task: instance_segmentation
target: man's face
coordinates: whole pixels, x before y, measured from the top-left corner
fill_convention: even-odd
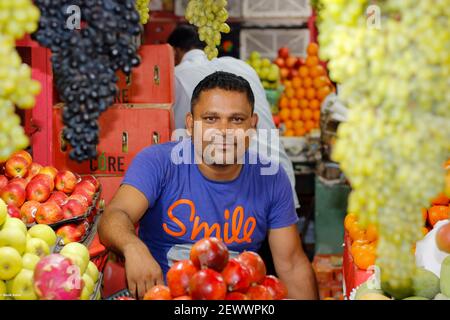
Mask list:
[[[237,163],[237,160],[242,158],[249,146],[251,129],[256,129],[258,119],[256,114],[252,114],[252,108],[245,93],[224,90],[217,88],[201,92],[196,105],[194,106],[193,115],[189,113],[186,119],[186,124],[189,132],[193,137],[197,157],[201,155],[201,159],[208,164],[219,165],[229,165]],[[200,147],[197,143],[202,141]]]

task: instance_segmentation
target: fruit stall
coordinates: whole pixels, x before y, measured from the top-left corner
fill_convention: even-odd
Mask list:
[[[0,300],[133,300],[138,298],[128,288],[124,256],[103,245],[97,229],[135,157],[145,148],[173,141],[178,84],[175,51],[168,43],[169,36],[180,25],[194,25],[208,61],[232,56],[252,71],[270,107],[269,119],[294,170],[295,196],[299,201],[297,229],[303,251],[308,256],[319,300],[450,300],[450,112],[449,77],[450,1],[423,1],[241,0],[122,0],[77,1],[75,6],[66,1],[18,0],[0,2]],[[259,251],[233,252],[222,239],[207,236],[193,241],[185,259],[173,261],[162,283],[147,289],[143,300],[292,300],[286,284],[276,272],[267,238]]]

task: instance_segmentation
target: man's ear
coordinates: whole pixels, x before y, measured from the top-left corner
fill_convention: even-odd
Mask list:
[[[258,115],[255,113],[253,113],[251,120],[251,124],[252,128],[256,130],[257,128],[257,126],[259,119]]]
[[[185,123],[188,135],[192,137],[193,135],[194,120],[193,116],[191,112],[190,112],[186,114],[186,116]]]

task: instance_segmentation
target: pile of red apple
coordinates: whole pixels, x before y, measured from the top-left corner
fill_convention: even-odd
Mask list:
[[[50,225],[85,215],[92,203],[100,185],[97,179],[92,176],[81,177],[70,171],[59,171],[51,166],[42,166],[34,161],[27,151],[20,151],[15,153],[4,163],[0,165],[0,197],[8,206],[8,214],[12,217],[18,218],[28,225],[37,223]],[[63,238],[64,243],[79,241],[86,233],[88,224],[93,217],[81,223],[67,224],[57,229],[57,234]]]
[[[257,253],[246,251],[240,254],[237,258],[229,259],[229,253],[225,244],[217,238],[205,238],[195,243],[190,252],[190,260],[179,261],[172,265],[167,274],[167,286],[159,285],[155,286],[146,293],[144,300],[280,300],[287,297],[287,287],[275,276],[266,275],[266,268],[263,260]]]

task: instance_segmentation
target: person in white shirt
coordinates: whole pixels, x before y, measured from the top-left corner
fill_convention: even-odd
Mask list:
[[[271,109],[266,97],[265,91],[255,70],[244,61],[231,57],[226,57],[216,58],[210,61],[207,57],[203,50],[205,44],[199,40],[197,29],[193,26],[189,25],[179,25],[171,34],[168,39],[168,43],[173,47],[175,58],[175,89],[176,93],[175,102],[173,107],[176,129],[185,129],[185,124],[186,114],[190,111],[192,94],[197,84],[207,76],[217,71],[224,71],[238,75],[246,79],[250,84],[255,97],[255,112],[259,118],[257,128],[260,129],[272,130],[276,129],[272,116]],[[295,189],[295,176],[292,163],[288,157],[284,148],[279,140],[271,142],[270,138],[268,139],[258,139],[254,138],[249,149],[257,152],[265,147],[272,161],[278,161],[288,175],[292,188],[296,208],[300,207],[298,198]]]

